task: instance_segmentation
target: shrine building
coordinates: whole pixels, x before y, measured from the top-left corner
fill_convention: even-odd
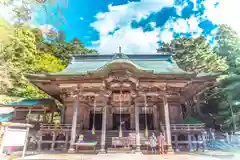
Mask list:
[[[196,134],[203,136],[203,141],[205,138],[205,128],[203,124],[185,124],[184,119],[192,108],[185,104],[189,101],[193,100],[197,103],[197,96],[199,92],[214,84],[218,75],[210,73],[204,73],[198,74],[191,72],[187,72],[179,68],[173,60],[171,55],[162,54],[142,55],[126,55],[122,53],[110,55],[101,55],[103,54],[89,55],[73,56],[69,65],[62,71],[56,73],[38,74],[27,75],[28,80],[40,89],[61,102],[65,106],[61,113],[61,123],[58,130],[49,124],[42,124],[39,133],[42,136],[51,132],[52,137],[51,148],[54,151],[55,143],[64,143],[63,140],[57,142],[56,137],[62,133],[65,137],[64,141],[66,141],[65,148],[70,151],[74,151],[76,143],[80,134],[84,135],[84,141],[90,141],[93,136],[99,146],[100,152],[107,152],[110,148],[132,146],[132,150],[136,152],[141,151],[143,145],[147,145],[148,137],[153,131],[158,136],[161,131],[164,135],[169,149],[174,148],[178,148],[180,135],[187,135],[189,142]],[[39,148],[45,142],[41,139],[39,142]],[[129,136],[135,137],[130,139]]]

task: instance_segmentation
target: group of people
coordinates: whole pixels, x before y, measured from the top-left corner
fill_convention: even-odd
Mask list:
[[[166,144],[164,135],[162,134],[164,133],[160,133],[160,134],[157,138],[155,134],[156,133],[152,133],[152,135],[150,137],[150,146],[152,150],[153,155],[154,154],[156,153],[156,149],[158,145],[159,153],[161,154],[165,154],[166,152],[166,147],[165,149]]]

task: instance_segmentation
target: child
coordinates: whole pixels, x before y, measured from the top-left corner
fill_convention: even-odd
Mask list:
[[[78,143],[84,143],[83,139],[84,137],[84,135],[79,135]]]

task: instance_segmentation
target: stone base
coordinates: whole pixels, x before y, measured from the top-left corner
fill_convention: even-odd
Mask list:
[[[135,151],[134,154],[142,155],[143,153],[140,151]]]
[[[73,148],[69,148],[68,153],[75,153],[75,149]]]
[[[135,151],[133,152],[136,154],[142,154],[142,152],[140,148],[140,146],[137,146]]]
[[[167,148],[167,154],[174,154],[175,153],[172,147],[172,145],[168,145]]]
[[[100,154],[106,154],[106,150],[104,149],[99,149],[101,150],[97,153]]]

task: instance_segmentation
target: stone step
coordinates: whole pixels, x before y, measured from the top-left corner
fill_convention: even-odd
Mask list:
[[[107,153],[133,153],[133,152],[132,148],[108,148],[107,151]]]

